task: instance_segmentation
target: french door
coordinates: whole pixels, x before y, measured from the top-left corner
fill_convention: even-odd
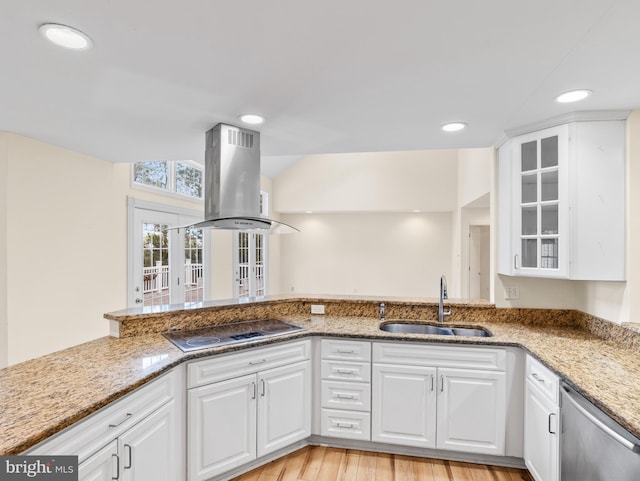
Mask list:
[[[152,209],[136,207],[130,209],[129,234],[129,282],[128,303],[129,307],[140,306],[149,306],[200,301],[205,300],[206,266],[206,233],[201,229],[175,228],[199,221],[198,217]]]
[[[268,234],[257,231],[236,231],[234,235],[233,249],[234,253],[234,298],[264,296],[267,292],[267,254]]]

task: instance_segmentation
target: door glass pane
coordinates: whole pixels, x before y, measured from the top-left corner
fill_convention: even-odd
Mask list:
[[[521,144],[521,171],[524,172],[534,170],[537,168],[537,141],[532,141],[525,143]]]
[[[553,235],[558,234],[558,205],[541,206],[541,235]]]
[[[554,238],[555,239],[541,239],[541,268],[558,269],[558,239]]]
[[[553,167],[558,165],[558,136],[553,136],[541,140],[541,168]]]
[[[237,289],[237,297],[246,297],[250,295],[249,265],[249,232],[238,232],[238,249],[237,256],[238,254]]]
[[[531,207],[522,207],[522,235],[537,235],[537,209],[536,205]]]
[[[204,287],[203,282],[203,229],[186,228],[184,235],[184,255],[185,259],[184,272],[184,302],[197,302],[203,300]]]
[[[534,174],[522,175],[522,196],[522,203],[531,203],[537,201],[537,175],[535,172]]]
[[[537,268],[537,239],[522,239],[522,267],[533,268]]]
[[[550,172],[543,172],[541,175],[541,201],[549,201],[558,200],[558,172],[559,171],[555,170]]]
[[[255,296],[265,296],[265,273],[264,250],[264,234],[255,233],[255,252],[256,256],[255,267],[255,281],[256,289]]]
[[[167,230],[169,226],[164,224],[143,223],[143,306],[150,306],[170,303],[169,276],[169,239]]]

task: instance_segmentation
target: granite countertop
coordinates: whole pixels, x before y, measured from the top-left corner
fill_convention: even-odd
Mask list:
[[[304,326],[306,330],[273,338],[183,353],[160,334],[145,334],[122,338],[106,337],[0,370],[0,455],[17,454],[67,427],[186,360],[315,335],[364,338],[368,339],[511,346],[523,348],[577,388],[580,392],[633,433],[640,438],[640,359],[636,351],[598,337],[584,330],[571,327],[483,321],[477,324],[491,330],[493,338],[469,338],[411,334],[393,334],[379,330],[379,319],[368,317],[289,315],[280,318]],[[455,322],[472,325],[477,323]]]

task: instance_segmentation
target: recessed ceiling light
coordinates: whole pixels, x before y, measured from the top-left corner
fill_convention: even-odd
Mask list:
[[[91,38],[84,33],[72,27],[64,25],[51,23],[47,23],[40,25],[39,30],[42,36],[53,44],[69,49],[76,50],[85,50],[90,49],[93,45]]]
[[[243,114],[239,116],[240,120],[245,123],[254,125],[261,124],[263,123],[265,119],[261,116],[256,114]]]
[[[585,89],[581,89],[579,90],[575,90],[563,93],[556,97],[556,101],[560,103],[569,103],[579,101],[584,99],[590,96],[593,91]]]
[[[442,130],[446,132],[454,132],[462,130],[466,128],[468,124],[461,122],[451,122],[453,123],[449,123],[442,125]]]

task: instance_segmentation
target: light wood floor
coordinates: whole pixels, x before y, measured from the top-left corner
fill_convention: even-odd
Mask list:
[[[527,472],[517,469],[481,465],[466,463],[344,449],[313,446],[308,446],[236,478],[231,481],[532,481]]]

